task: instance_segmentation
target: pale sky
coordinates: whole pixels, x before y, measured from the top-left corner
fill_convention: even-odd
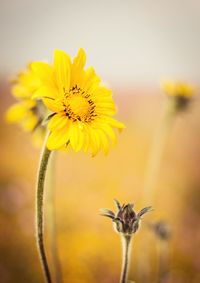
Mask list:
[[[87,51],[88,65],[93,65],[98,73],[106,80],[121,82],[157,83],[161,79],[167,78],[191,81],[195,83],[200,83],[200,0],[99,0],[59,0],[55,1],[45,0],[0,0],[0,34],[1,38],[0,51],[0,75],[9,75],[23,68],[27,62],[34,60],[52,60],[54,48],[62,49],[74,56],[80,46]]]

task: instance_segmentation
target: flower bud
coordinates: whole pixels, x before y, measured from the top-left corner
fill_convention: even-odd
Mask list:
[[[169,240],[171,236],[171,230],[169,224],[164,221],[157,221],[159,222],[152,223],[149,225],[152,230],[159,239],[164,240]]]
[[[115,213],[110,210],[106,209],[101,209],[101,215],[108,217],[112,219],[115,231],[122,234],[127,235],[131,235],[137,231],[139,227],[139,223],[141,219],[142,216],[146,213],[152,210],[151,206],[143,208],[139,213],[136,213],[133,208],[135,206],[132,204],[125,204],[121,205],[116,199],[115,203],[117,207],[118,211]]]

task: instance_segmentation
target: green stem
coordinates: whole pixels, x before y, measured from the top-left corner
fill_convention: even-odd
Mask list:
[[[120,283],[125,283],[127,282],[128,272],[129,265],[130,259],[130,254],[131,238],[131,234],[130,236],[124,235],[123,234],[121,238],[122,242],[122,268],[121,272]]]
[[[146,172],[144,188],[143,195],[143,203],[145,206],[147,202],[153,205],[155,201],[156,185],[156,183],[159,171],[162,158],[162,156],[172,124],[174,120],[175,113],[174,105],[173,101],[168,101],[166,107],[165,112],[162,123],[161,122],[160,128],[155,136],[151,150]]]
[[[158,259],[158,278],[157,282],[159,283],[163,283],[167,281],[168,280],[169,272],[169,264],[170,266],[169,257],[169,244],[168,240],[159,240],[157,241]]]
[[[46,144],[45,144],[42,152],[41,159],[39,167],[37,183],[36,207],[36,239],[41,262],[46,282],[48,283],[52,283],[51,275],[50,272],[45,251],[44,242],[44,189],[45,179],[47,168],[48,162],[51,152],[51,151],[46,148]]]
[[[148,162],[145,176],[144,180],[145,180],[144,188],[142,198],[142,206],[149,204],[155,207],[156,193],[156,185],[161,163],[163,154],[167,141],[169,134],[173,124],[176,113],[176,109],[175,107],[174,100],[168,100],[166,104],[165,109],[164,116],[161,122],[159,129],[155,135],[150,154]],[[149,264],[150,260],[149,249],[149,239],[146,234],[142,235],[140,239],[144,253],[139,252],[138,265],[138,274],[140,281],[145,283],[149,281],[150,268]]]
[[[56,227],[56,221],[55,200],[55,160],[56,158],[55,153],[57,152],[53,152],[51,156],[49,167],[47,174],[48,189],[47,200],[47,205],[48,203],[47,210],[47,223],[48,233],[49,239],[53,266],[54,270],[55,282],[57,283],[61,283],[63,282],[62,277],[62,273],[59,258],[57,246]]]

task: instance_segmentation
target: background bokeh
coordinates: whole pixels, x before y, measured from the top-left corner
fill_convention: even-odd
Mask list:
[[[148,158],[153,140],[162,120],[166,98],[159,87],[159,80],[165,78],[186,80],[196,85],[196,95],[188,111],[177,116],[170,131],[163,154],[156,185],[157,195],[155,211],[145,217],[143,224],[134,239],[130,277],[141,283],[139,274],[138,259],[140,254],[145,254],[140,238],[144,240],[147,232],[146,224],[153,219],[161,219],[168,222],[172,230],[172,237],[169,242],[170,270],[167,283],[200,283],[200,223],[200,101],[198,95],[199,73],[199,60],[200,4],[198,0],[186,1],[177,0],[161,1],[88,1],[7,1],[1,0],[0,19],[1,50],[0,55],[1,134],[0,145],[0,283],[43,282],[34,236],[35,180],[40,150],[32,145],[30,136],[15,126],[6,124],[4,118],[5,111],[14,101],[10,93],[9,79],[19,70],[32,60],[51,60],[54,47],[63,49],[74,55],[80,46],[85,48],[88,55],[88,61],[111,87],[118,107],[117,118],[128,126],[118,137],[117,144],[106,158],[102,153],[94,158],[80,153],[56,153],[56,193],[55,198],[57,214],[58,245],[65,282],[81,283],[118,282],[121,259],[121,249],[118,235],[114,233],[110,220],[99,216],[99,208],[103,207],[114,208],[113,197],[123,202],[134,202],[137,211],[141,208],[140,204]],[[154,282],[156,271],[156,262],[157,246],[154,235],[150,233],[150,277],[149,282]]]

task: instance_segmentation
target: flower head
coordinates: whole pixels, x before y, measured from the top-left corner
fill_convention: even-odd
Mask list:
[[[175,109],[178,110],[182,110],[186,109],[188,105],[191,101],[194,95],[194,90],[192,86],[183,82],[175,82],[167,81],[162,83],[162,88],[165,93],[173,100]]]
[[[162,221],[158,221],[154,223],[150,223],[149,225],[150,229],[154,232],[157,237],[162,240],[169,240],[171,236],[171,231],[170,227],[167,222]]]
[[[42,124],[43,120],[47,114],[47,110],[42,101],[40,100],[33,100],[32,97],[33,93],[37,90],[40,85],[40,81],[31,70],[29,65],[27,70],[18,74],[17,78],[13,82],[12,93],[14,97],[19,101],[13,105],[7,110],[6,115],[6,120],[10,123],[16,123],[20,125],[25,131],[34,133],[33,134],[34,139],[37,143],[38,139],[40,141],[44,136],[45,128]]]
[[[134,205],[132,204],[126,204],[121,205],[116,199],[115,201],[118,211],[115,213],[110,210],[106,209],[101,209],[101,215],[111,218],[114,224],[114,227],[116,231],[122,234],[126,235],[130,235],[134,233],[138,230],[140,221],[142,216],[146,213],[153,210],[151,206],[143,208],[139,213],[136,213],[133,209]]]
[[[115,135],[113,128],[123,129],[124,125],[111,117],[117,112],[112,98],[112,93],[110,89],[100,84],[100,79],[96,74],[93,68],[84,69],[86,58],[85,51],[81,48],[72,62],[67,53],[59,50],[55,50],[54,55],[54,60],[53,65],[46,64],[41,62],[35,62],[31,65],[32,69],[42,82],[42,85],[35,94],[34,97],[42,98],[44,103],[52,113],[48,126],[50,133],[47,142],[47,146],[50,150],[63,149],[69,144],[76,151],[83,149],[85,152],[92,151],[94,156],[101,148],[107,153],[109,146],[109,138],[115,143]]]

